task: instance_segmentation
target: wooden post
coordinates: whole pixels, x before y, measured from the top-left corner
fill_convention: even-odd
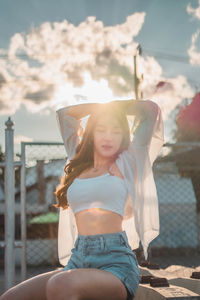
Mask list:
[[[138,100],[142,96],[140,92],[139,94],[139,85],[141,81],[143,78],[143,73],[142,75],[142,79],[138,78],[137,69],[137,59],[138,55],[141,55],[142,51],[141,47],[139,44],[136,51],[136,54],[134,56],[134,83],[135,99]]]

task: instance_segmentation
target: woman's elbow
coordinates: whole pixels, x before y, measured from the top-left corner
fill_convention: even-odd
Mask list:
[[[147,106],[147,112],[156,116],[157,116],[158,113],[160,109],[159,105],[155,102],[151,100],[146,100]]]

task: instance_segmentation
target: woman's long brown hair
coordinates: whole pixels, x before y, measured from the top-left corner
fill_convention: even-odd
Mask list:
[[[116,157],[122,152],[128,148],[130,141],[130,130],[126,114],[118,108],[110,103],[106,103],[96,112],[91,114],[88,120],[81,142],[77,146],[75,151],[75,155],[73,159],[71,159],[69,163],[65,165],[64,169],[65,175],[61,177],[60,184],[56,187],[56,191],[54,193],[58,202],[57,204],[52,205],[57,208],[62,207],[63,209],[67,209],[69,205],[67,198],[67,191],[69,187],[72,183],[74,179],[80,175],[84,170],[88,169],[94,165],[94,154],[93,135],[93,131],[96,124],[99,118],[107,113],[111,118],[114,117],[118,121],[123,133],[123,138],[119,149]]]

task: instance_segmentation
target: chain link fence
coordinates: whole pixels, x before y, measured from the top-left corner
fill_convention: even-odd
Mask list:
[[[164,145],[160,154],[153,166],[153,172],[157,189],[159,203],[160,225],[160,235],[152,241],[150,248],[150,253],[152,258],[156,256],[159,257],[168,256],[168,261],[174,257],[181,258],[183,265],[187,263],[190,258],[193,257],[193,264],[200,262],[200,154],[200,142],[194,143],[186,143],[180,142],[173,144],[166,144]]]
[[[190,255],[197,258],[200,262],[200,191],[200,143],[177,143],[175,144],[165,144],[162,149],[159,156],[154,163],[153,168],[153,172],[157,189],[158,195],[160,218],[160,235],[151,242],[149,249],[150,259],[155,258],[163,258],[163,255],[168,255],[169,261],[174,257],[185,257],[185,263]],[[64,167],[66,163],[66,154],[63,143],[26,143],[26,211],[27,233],[27,265],[28,277],[50,270],[61,267],[58,260],[57,244],[58,224],[58,209],[52,208],[52,204],[56,202],[55,193],[56,187],[60,182],[60,178],[64,173]],[[19,175],[16,170],[15,179],[16,226],[15,239],[20,239],[20,213]],[[20,267],[20,251],[16,250],[16,265]],[[135,249],[139,261],[142,256],[142,249]]]
[[[60,266],[58,259],[57,244],[59,210],[51,205],[56,203],[56,197],[54,193],[58,184],[60,183],[60,178],[64,173],[64,167],[66,163],[66,154],[63,143],[26,143],[25,150],[26,156],[26,214],[27,250],[27,271],[29,277],[40,273],[45,270],[48,271]],[[16,265],[20,267],[20,253],[16,250]],[[16,226],[19,230],[20,219],[20,215],[17,214],[16,222],[17,222]],[[16,204],[20,204],[20,197],[16,196]],[[17,240],[20,236],[20,231],[17,229],[16,236]]]

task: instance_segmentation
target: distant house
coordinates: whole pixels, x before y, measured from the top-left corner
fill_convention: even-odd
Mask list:
[[[26,204],[27,220],[26,218],[27,226],[27,264],[36,265],[42,263],[52,263],[57,257],[57,238],[52,240],[50,237],[48,224],[34,224],[30,225],[29,221],[33,216],[45,213],[49,211],[53,203],[56,203],[56,198],[54,194],[56,187],[60,182],[60,177],[65,174],[64,171],[64,167],[66,163],[64,159],[59,159],[46,162],[42,160],[38,160],[35,165],[26,169]],[[20,239],[20,188],[18,185],[15,189],[15,207],[16,211],[15,222],[15,235],[17,240]],[[4,212],[5,212],[3,183],[1,181],[0,186],[0,223],[4,226]],[[21,255],[19,247],[16,250],[16,265],[20,265],[20,257]],[[0,253],[0,260],[3,261],[3,249]],[[4,238],[4,233],[0,231],[2,241]],[[38,255],[34,254],[38,253]]]
[[[35,165],[26,169],[26,207],[27,213],[42,213],[47,212],[50,204],[56,203],[55,198],[54,192],[56,188],[60,181],[60,176],[65,174],[64,173],[65,160],[61,159],[53,160],[46,163],[42,160],[37,160]],[[20,188],[18,185],[15,189],[15,197],[16,213],[19,214],[20,212]],[[3,182],[0,185],[0,209],[1,213],[4,213],[4,199]]]

